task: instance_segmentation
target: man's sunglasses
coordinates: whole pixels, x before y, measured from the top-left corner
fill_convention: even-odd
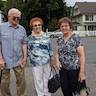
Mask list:
[[[22,18],[18,17],[15,17],[15,15],[12,19],[13,21],[17,20],[18,21]]]

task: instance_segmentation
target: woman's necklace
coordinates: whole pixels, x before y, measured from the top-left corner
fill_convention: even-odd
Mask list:
[[[38,37],[43,35],[45,33],[43,31],[39,32],[36,32],[32,31],[32,35],[34,36],[38,36]]]
[[[65,35],[64,34],[64,38],[65,44],[73,34],[72,32],[70,33],[69,33]]]

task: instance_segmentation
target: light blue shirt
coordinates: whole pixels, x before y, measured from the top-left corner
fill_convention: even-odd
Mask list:
[[[50,64],[50,59],[53,54],[52,50],[51,43],[50,39],[48,35],[45,34],[41,36],[34,36],[30,35],[28,38],[28,44],[29,56],[30,64],[32,64],[34,66],[39,66],[37,65],[41,66],[40,65]]]
[[[12,27],[11,23],[7,22],[6,23],[2,23],[0,26],[0,43],[2,51],[2,54],[6,64],[6,68],[10,69],[14,67],[19,66],[21,63],[21,61],[23,57],[22,44],[27,44],[27,37],[26,32],[24,28],[23,26],[22,28],[22,26],[18,24],[16,28]]]

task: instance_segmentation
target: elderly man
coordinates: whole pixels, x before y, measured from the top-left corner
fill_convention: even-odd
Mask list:
[[[21,13],[18,9],[14,8],[13,8],[9,10],[8,15],[8,22],[4,23],[3,22],[0,26],[0,62],[1,60],[0,64],[0,68],[3,69],[1,84],[1,92],[3,96],[11,96],[11,94],[9,88],[10,82],[9,84],[10,80],[10,71],[12,68],[16,77],[17,92],[17,96],[25,96],[25,79],[24,68],[27,62],[27,38],[25,29],[20,24],[19,26],[19,22],[21,18]]]

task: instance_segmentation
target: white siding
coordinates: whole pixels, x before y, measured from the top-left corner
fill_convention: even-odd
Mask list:
[[[82,22],[85,22],[85,15],[83,15],[82,18]]]
[[[93,18],[93,19],[96,23],[96,13]]]

